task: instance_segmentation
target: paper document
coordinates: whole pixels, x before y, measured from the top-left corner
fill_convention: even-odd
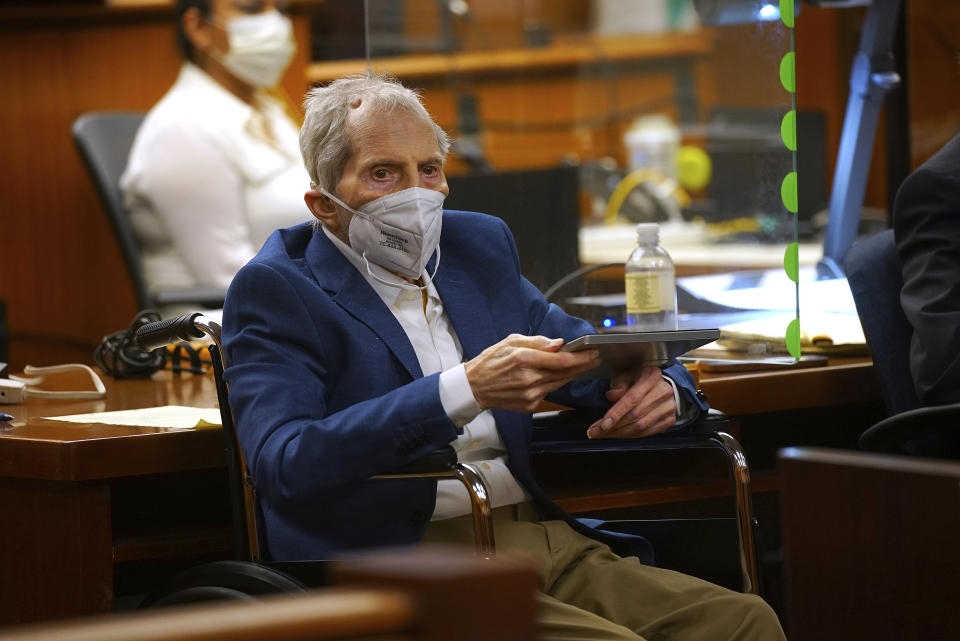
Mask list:
[[[163,406],[158,407],[106,412],[47,417],[47,419],[75,423],[97,423],[113,425],[138,426],[177,429],[191,429],[204,426],[221,426],[220,410],[216,408],[201,408],[182,406]]]
[[[867,355],[866,344],[859,318],[854,314],[828,313],[805,313],[801,308],[800,321],[800,343],[802,352],[841,355]],[[716,342],[727,349],[756,354],[786,353],[785,335],[787,326],[795,316],[791,314],[766,316],[762,318],[720,326],[721,338]]]

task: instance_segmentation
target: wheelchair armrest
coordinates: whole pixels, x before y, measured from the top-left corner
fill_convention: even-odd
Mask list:
[[[380,477],[422,475],[426,475],[447,472],[457,463],[457,454],[453,447],[449,445],[426,454],[422,457],[403,466],[378,475]]]
[[[568,410],[534,413],[531,429],[534,451],[560,450],[566,447],[591,444],[587,449],[669,449],[692,446],[717,433],[728,428],[730,424],[729,418],[722,411],[710,409],[707,415],[695,422],[681,429],[642,439],[600,439],[593,441],[586,437],[586,427],[601,417],[602,413],[598,411]]]
[[[157,306],[166,306],[179,305],[210,308],[222,308],[226,293],[225,289],[210,287],[185,290],[172,290],[156,292],[153,296],[154,301]]]
[[[960,402],[947,405],[924,407],[906,411],[887,418],[875,424],[862,433],[859,439],[859,446],[866,450],[890,453],[907,453],[903,446],[908,441],[934,436],[945,437],[952,439],[960,438],[960,427],[957,422],[960,417]],[[931,451],[927,453],[932,455],[936,453]]]

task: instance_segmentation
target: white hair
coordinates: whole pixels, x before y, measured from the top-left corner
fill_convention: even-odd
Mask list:
[[[450,145],[447,134],[434,122],[425,108],[417,92],[405,87],[396,79],[376,74],[348,76],[335,80],[328,85],[310,90],[304,102],[305,115],[299,138],[301,153],[313,188],[323,188],[333,193],[345,166],[353,152],[347,118],[350,111],[363,105],[373,114],[399,110],[424,119],[431,124],[437,137],[438,148],[444,160]]]

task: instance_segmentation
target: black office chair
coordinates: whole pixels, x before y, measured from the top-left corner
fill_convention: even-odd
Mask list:
[[[910,345],[913,331],[900,305],[900,294],[903,284],[901,266],[896,252],[894,232],[890,229],[861,240],[850,249],[845,262],[845,269],[870,352],[882,384],[885,402],[890,416],[869,428],[860,436],[859,443],[863,449],[880,452],[906,454],[915,456],[960,458],[960,404],[923,407],[916,394],[909,363]]]
[[[727,519],[688,519],[645,521],[607,521],[600,529],[646,536],[670,560],[666,567],[711,579],[731,574],[730,564],[709,557],[718,546],[697,545],[692,551],[688,542],[716,534],[714,544],[729,541],[727,560],[736,556],[741,586],[744,592],[759,593],[759,586],[749,472],[744,454],[736,440],[720,430],[728,424],[724,416],[717,412],[685,433],[644,439],[594,441],[586,440],[583,426],[594,419],[585,414],[571,411],[542,413],[535,417],[532,450],[534,454],[667,450],[698,448],[719,448],[727,457],[734,483],[735,517]],[[270,562],[260,537],[261,523],[255,488],[237,441],[235,426],[228,402],[228,391],[222,376],[225,361],[221,350],[219,323],[196,313],[147,324],[137,331],[137,340],[143,349],[153,349],[177,341],[211,337],[210,349],[221,412],[234,518],[234,548],[237,561],[217,562],[189,570],[148,600],[146,604],[168,604],[193,600],[252,594],[291,588],[290,580],[309,586],[325,585],[326,578],[323,561]],[[491,556],[495,550],[492,519],[487,490],[480,475],[468,464],[458,462],[454,448],[447,446],[401,469],[379,475],[374,478],[432,477],[457,479],[464,483],[471,498],[478,553]],[[620,554],[629,554],[629,549],[619,549]]]
[[[222,308],[225,291],[217,288],[200,288],[151,292],[147,285],[143,272],[140,247],[132,228],[119,186],[119,180],[125,169],[132,144],[144,117],[141,112],[93,112],[81,116],[73,123],[72,134],[77,148],[95,186],[114,233],[130,277],[139,309],[175,306]]]

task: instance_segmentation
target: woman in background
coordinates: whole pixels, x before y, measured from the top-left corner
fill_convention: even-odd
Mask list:
[[[136,138],[121,185],[142,250],[145,277],[151,291],[205,287],[227,288],[237,270],[254,255],[272,230],[302,222],[309,217],[301,196],[310,183],[299,153],[297,125],[287,115],[282,104],[264,91],[276,85],[295,52],[291,21],[282,13],[283,3],[272,0],[178,0],[177,9],[178,42],[185,60],[175,84],[148,114]]]

